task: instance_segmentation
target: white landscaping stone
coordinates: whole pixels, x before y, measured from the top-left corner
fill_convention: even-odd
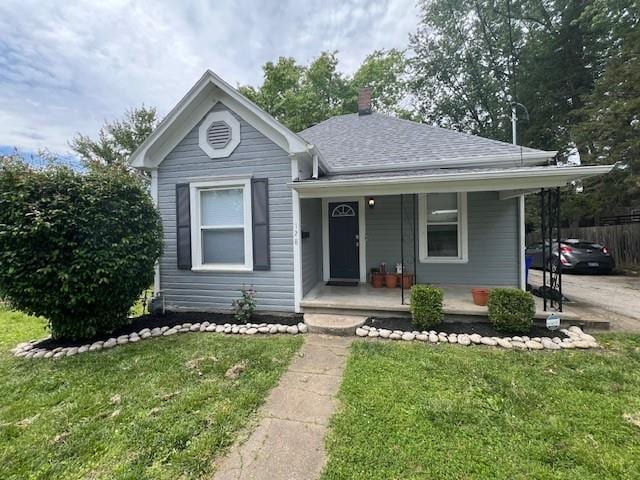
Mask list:
[[[562,341],[559,337],[555,336],[557,337],[553,337],[552,340],[554,343],[558,344],[562,343]]]
[[[361,328],[368,331],[369,329],[370,331],[371,327],[367,325],[363,325]]]
[[[66,355],[66,352],[64,351],[60,351],[56,353],[53,356],[54,359],[60,358]]]
[[[402,334],[399,334],[394,331],[389,335],[389,339],[394,340],[398,340],[402,338]]]
[[[470,345],[471,343],[471,339],[470,341],[469,335],[464,334],[460,334],[457,339],[458,343],[459,344],[465,346]]]
[[[245,334],[247,332],[248,328],[249,327],[243,326],[241,328],[240,326],[238,333],[241,334]]]
[[[141,339],[146,339],[151,337],[152,336],[151,332],[143,332],[145,333],[141,334]]]
[[[429,336],[429,341],[432,343],[438,343],[439,339],[439,338],[435,333],[431,333],[430,331]]]
[[[411,332],[406,332],[402,334],[401,338],[405,341],[411,341],[415,339],[415,335]]]
[[[304,323],[299,323],[298,326],[299,332],[302,333],[307,333],[308,331],[308,326]]]
[[[526,341],[525,344],[527,347],[528,348],[532,350],[540,350],[544,348],[542,344],[540,342],[532,340],[528,340],[530,341]]]
[[[160,330],[161,332],[162,333],[163,333],[171,328],[168,326],[163,326],[163,328],[162,326]]]
[[[364,337],[368,336],[368,330],[361,327],[360,327],[356,329],[356,335],[360,337]]]
[[[585,333],[581,335],[581,340],[586,341],[597,342],[597,340],[591,335]]]
[[[232,328],[234,327],[229,326],[225,326],[223,330],[224,333],[228,333],[227,334],[232,332]]]
[[[379,337],[379,333],[378,331],[374,329],[370,329],[368,333],[368,337],[373,337],[371,338]]]
[[[298,334],[298,327],[296,326],[288,326],[287,329],[287,333],[292,334]]]
[[[281,333],[286,333],[287,331],[287,325],[277,325],[278,332]]]
[[[214,332],[216,329],[217,328],[215,324],[209,324],[205,329],[206,332]]]
[[[571,332],[582,335],[583,333],[582,329],[580,327],[576,326],[570,326],[568,329],[569,332]]]
[[[79,347],[72,347],[68,349],[66,353],[67,356],[73,356],[77,354],[79,349],[77,348]]]
[[[526,350],[527,348],[525,342],[512,339],[511,343],[512,347],[517,349]]]
[[[392,334],[391,330],[385,329],[380,329],[378,333],[379,333],[380,337],[385,338],[390,338],[388,337]]]
[[[157,328],[153,328],[150,333],[151,336],[154,337],[160,336],[163,332],[162,331],[160,328],[156,327]]]
[[[45,350],[39,350],[41,351],[37,351],[33,356],[33,358],[40,358],[44,357],[44,355],[48,352]]]
[[[225,328],[223,325],[217,325],[215,329],[216,334],[217,333],[221,333],[224,332]]]
[[[149,328],[145,328],[143,329],[138,332],[139,334],[139,336],[141,336],[145,333],[149,332],[150,334],[151,330]]]
[[[478,335],[480,334],[473,334],[469,335],[469,337],[472,343],[476,344],[480,344],[481,342],[482,336]]]
[[[254,327],[252,327],[248,329],[247,328],[246,333],[248,335],[255,335],[258,331],[258,329]]]
[[[561,348],[566,349],[574,349],[575,347],[574,342],[570,341],[568,342],[564,342],[564,341],[560,344],[559,344]]]
[[[271,326],[269,329],[269,333],[272,334],[277,334],[278,332],[277,326]]]
[[[52,357],[55,354],[51,351],[49,351],[44,354],[43,358],[47,359]]]
[[[563,348],[558,344],[547,338],[543,338],[541,343],[545,349],[556,350]]]
[[[424,333],[418,333],[420,334],[416,335],[416,339],[420,341],[425,342],[429,340],[429,335]]]
[[[209,326],[207,325],[205,325],[204,323],[200,325],[199,331],[201,332],[205,332],[207,327]]]
[[[258,327],[257,331],[260,333],[268,333],[269,331],[269,327],[265,326],[261,327]],[[299,325],[298,328],[300,329]]]
[[[236,325],[234,325],[233,327],[232,325],[231,332],[232,334],[236,334],[239,333],[240,327]]]
[[[510,349],[514,348],[513,347],[512,342],[508,340],[505,338],[497,338],[496,341],[499,346],[503,348]]]
[[[79,347],[78,352],[79,354],[84,353],[88,351],[90,347],[91,346],[87,344],[85,345],[81,345],[83,346]]]
[[[492,338],[488,337],[481,337],[480,342],[482,344],[489,346],[495,346],[497,345],[497,341]]]
[[[176,328],[171,328],[167,330],[163,333],[163,336],[170,336],[175,334],[179,332],[178,331]]]
[[[93,352],[102,350],[103,346],[102,343],[100,343],[96,342],[90,346],[89,351]]]

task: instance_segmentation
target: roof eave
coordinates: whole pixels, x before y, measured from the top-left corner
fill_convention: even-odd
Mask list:
[[[527,167],[515,169],[475,172],[440,173],[428,175],[412,175],[372,179],[352,179],[318,180],[292,183],[292,188],[298,191],[302,198],[325,197],[339,195],[364,195],[437,192],[442,191],[494,191],[522,189],[548,188],[566,185],[572,181],[608,173],[615,165],[603,165],[601,166],[571,166]]]

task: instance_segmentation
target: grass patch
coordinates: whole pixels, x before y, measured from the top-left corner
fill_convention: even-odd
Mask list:
[[[508,351],[483,347],[430,346],[384,342],[356,342],[352,347],[340,393],[342,408],[334,418],[327,440],[329,459],[323,479],[485,479],[489,478],[534,479],[542,478],[569,479],[638,478],[640,448],[640,335],[601,335],[598,340],[608,348],[603,352],[564,351],[556,353]]]
[[[56,361],[15,359],[7,351],[20,342],[46,335],[45,321],[0,309],[0,479],[88,478],[95,479],[165,479],[210,477],[213,459],[233,441],[236,432],[244,426],[283,372],[302,341],[301,337],[241,338],[217,335],[191,334],[164,337],[95,354],[91,353]],[[246,362],[246,369],[236,381],[225,378],[225,371],[241,362]]]

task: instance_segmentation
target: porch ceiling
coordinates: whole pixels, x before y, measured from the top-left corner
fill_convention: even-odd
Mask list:
[[[456,191],[460,192],[483,191],[521,191],[521,193],[529,193],[541,188],[564,186],[576,180],[608,173],[615,165],[604,165],[600,166],[555,166],[496,169],[460,169],[454,170],[440,169],[428,171],[394,172],[371,174],[337,175],[315,180],[307,180],[292,183],[292,187],[299,192],[300,198],[309,198],[362,195],[383,195]]]

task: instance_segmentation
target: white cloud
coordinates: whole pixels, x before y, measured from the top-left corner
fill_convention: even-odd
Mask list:
[[[233,84],[260,84],[261,65],[280,56],[292,56],[301,62],[307,62],[324,50],[339,50],[340,69],[351,74],[369,52],[381,48],[405,48],[418,20],[414,0],[389,0],[374,2],[365,0],[257,1],[196,0],[185,2],[141,0],[136,2],[124,0],[101,1],[4,0],[0,5],[0,144],[34,150],[45,146],[58,153],[68,152],[67,141],[78,131],[94,136],[104,120],[119,117],[126,109],[143,103],[157,107],[165,114],[208,67]]]

